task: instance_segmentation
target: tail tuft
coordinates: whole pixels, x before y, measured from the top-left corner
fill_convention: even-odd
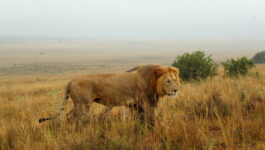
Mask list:
[[[69,89],[70,83],[69,83],[66,88],[65,95],[65,100],[63,102],[62,106],[59,110],[59,111],[54,117],[46,118],[41,118],[39,119],[39,123],[41,123],[47,120],[51,120],[57,118],[61,113],[64,109],[68,100],[69,96],[69,91],[70,93]]]
[[[39,123],[41,123],[47,120],[51,120],[51,118],[40,118],[39,121]]]

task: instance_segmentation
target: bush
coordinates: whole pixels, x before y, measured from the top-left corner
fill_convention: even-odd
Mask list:
[[[252,59],[255,63],[260,64],[261,63],[265,63],[265,51],[261,52],[258,52]]]
[[[182,55],[177,57],[175,61],[173,62],[172,66],[179,68],[180,72],[180,78],[183,80],[195,80],[204,79],[208,77],[209,76],[213,76],[217,74],[217,64],[213,62],[212,56],[205,56],[205,53],[201,51],[197,51],[190,54],[188,53],[186,53]]]
[[[224,68],[226,74],[233,77],[238,77],[239,75],[243,75],[243,76],[247,74],[249,70],[250,69],[254,67],[255,65],[254,66],[254,61],[247,58],[248,57],[243,57],[241,58],[240,58],[236,60],[232,58],[233,59],[229,59],[225,62],[222,62],[222,64]]]

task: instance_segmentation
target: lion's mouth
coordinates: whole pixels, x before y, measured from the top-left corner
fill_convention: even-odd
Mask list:
[[[168,94],[168,96],[172,97],[170,98],[175,98],[177,96],[177,92],[176,94]]]

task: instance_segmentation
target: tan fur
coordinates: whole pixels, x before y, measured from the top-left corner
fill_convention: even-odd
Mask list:
[[[67,89],[72,99],[74,104],[74,108],[68,115],[68,117],[73,117],[79,114],[80,110],[84,107],[88,112],[92,102],[99,103],[108,106],[111,110],[111,107],[118,106],[133,106],[135,105],[144,111],[146,115],[143,116],[150,116],[149,119],[151,121],[154,114],[154,109],[157,103],[159,97],[162,97],[166,95],[175,95],[174,90],[177,90],[179,83],[179,73],[178,69],[171,67],[164,67],[157,65],[142,65],[134,68],[126,72],[113,74],[105,74],[89,75],[77,78],[69,82]],[[171,83],[166,83],[170,80]]]

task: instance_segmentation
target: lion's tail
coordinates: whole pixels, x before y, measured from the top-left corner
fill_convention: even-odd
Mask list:
[[[62,111],[63,111],[68,101],[69,97],[70,90],[69,89],[70,83],[69,83],[66,88],[65,93],[65,98],[62,104],[62,107],[61,107],[56,115],[52,117],[46,118],[41,118],[39,119],[39,123],[41,123],[47,120],[52,120],[60,116]]]

